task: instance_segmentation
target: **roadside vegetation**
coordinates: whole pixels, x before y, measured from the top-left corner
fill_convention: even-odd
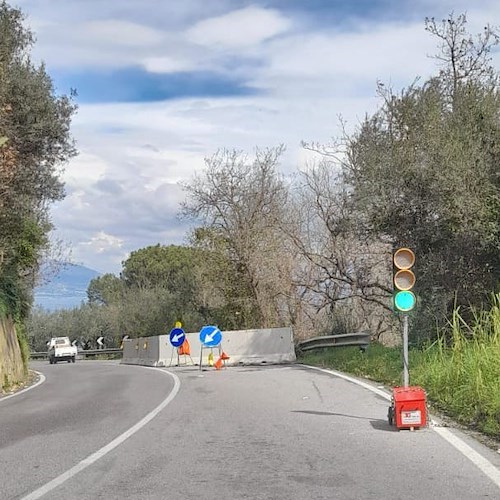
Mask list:
[[[481,311],[473,310],[469,312],[472,319],[468,324],[461,315],[459,307],[455,309],[448,327],[440,333],[437,339],[423,346],[411,348],[409,352],[410,385],[419,385],[425,389],[430,403],[436,409],[464,425],[500,440],[500,293],[492,297],[491,309]],[[402,370],[401,347],[388,348],[374,342],[365,352],[353,347],[325,349],[320,352],[305,353],[298,359],[303,363],[342,371],[385,384],[389,387],[402,385]]]
[[[25,17],[21,11],[0,0],[0,318],[15,327],[19,350],[12,345],[11,333],[0,331],[3,338],[0,346],[0,375],[3,390],[21,382],[28,376],[27,365],[29,354],[26,333],[25,322],[30,313],[33,289],[39,276],[39,269],[43,256],[49,252],[51,224],[50,205],[64,197],[64,186],[60,179],[61,166],[76,153],[70,131],[71,118],[76,109],[72,96],[57,95],[50,77],[43,64],[35,64],[30,56],[34,43],[34,34],[24,25]]]

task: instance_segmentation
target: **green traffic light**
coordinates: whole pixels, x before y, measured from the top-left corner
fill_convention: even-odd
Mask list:
[[[394,297],[394,304],[396,309],[400,311],[406,312],[412,310],[415,306],[416,302],[416,298],[413,292],[409,291],[399,291]]]

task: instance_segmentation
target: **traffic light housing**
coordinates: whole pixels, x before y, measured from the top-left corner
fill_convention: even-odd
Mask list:
[[[415,261],[415,254],[410,248],[402,247],[394,251],[393,258],[393,284],[394,292],[393,296],[394,310],[401,312],[407,312],[412,310],[416,304],[416,297],[412,290],[416,280],[414,273],[411,269],[414,265]]]

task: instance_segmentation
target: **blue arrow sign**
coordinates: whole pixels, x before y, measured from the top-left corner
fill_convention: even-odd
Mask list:
[[[182,345],[185,339],[185,333],[183,329],[181,328],[174,328],[170,331],[169,338],[170,342],[173,347],[178,347]]]
[[[206,347],[213,347],[217,346],[221,343],[222,337],[222,333],[217,327],[208,325],[201,328],[199,335],[199,339],[202,344]]]

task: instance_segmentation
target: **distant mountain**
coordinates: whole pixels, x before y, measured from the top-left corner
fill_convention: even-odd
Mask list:
[[[72,264],[65,264],[56,276],[52,277],[49,282],[35,288],[34,293],[34,306],[50,311],[61,309],[69,309],[79,307],[82,302],[86,302],[87,298],[86,292],[89,282],[94,278],[100,276],[100,273],[84,266]]]

